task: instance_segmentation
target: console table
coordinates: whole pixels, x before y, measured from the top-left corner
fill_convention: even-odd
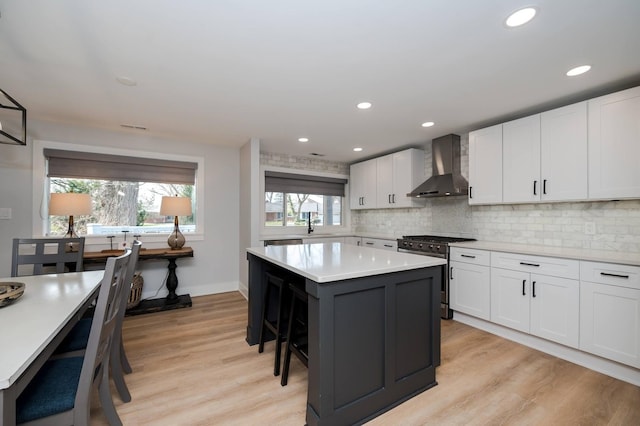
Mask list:
[[[189,307],[193,305],[189,294],[181,295],[176,295],[176,290],[178,286],[178,278],[175,271],[177,267],[176,260],[180,258],[193,257],[193,249],[190,247],[184,247],[177,250],[173,250],[169,248],[150,249],[142,247],[139,253],[138,261],[153,260],[167,260],[169,273],[166,282],[166,286],[169,292],[166,298],[142,300],[139,305],[131,309],[127,310],[127,315],[133,315]],[[103,250],[99,252],[85,252],[83,256],[83,265],[106,263],[107,258],[121,255],[124,250]]]

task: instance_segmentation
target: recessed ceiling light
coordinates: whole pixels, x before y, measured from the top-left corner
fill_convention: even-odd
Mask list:
[[[591,69],[591,65],[583,65],[570,69],[572,70],[567,71],[566,75],[571,77],[580,75],[585,73]]]
[[[430,127],[434,126],[435,123],[430,121],[422,123],[421,127]]]
[[[532,20],[535,16],[537,12],[536,7],[527,7],[518,10],[509,15],[505,21],[505,25],[508,27],[517,27],[525,24]]]
[[[121,84],[127,86],[136,86],[137,84],[136,80],[133,79],[128,77],[122,76],[118,76],[117,78],[116,76],[116,81]]]
[[[353,151],[356,152],[360,152],[364,149],[360,147],[355,147],[357,148],[353,148]]]
[[[368,109],[372,107],[372,104],[369,102],[361,102],[357,104],[357,108],[360,109]]]
[[[309,139],[305,137],[300,137],[302,138],[298,138],[298,141],[304,143],[308,142],[309,140]]]

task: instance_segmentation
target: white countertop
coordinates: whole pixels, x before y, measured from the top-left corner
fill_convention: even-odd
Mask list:
[[[408,270],[424,268],[441,265],[446,265],[446,259],[410,254],[340,243],[310,243],[309,244],[259,247],[247,248],[248,252],[316,282],[323,283]]]
[[[470,242],[450,243],[450,246],[492,251],[508,252],[513,253],[572,259],[588,261],[614,263],[627,265],[640,266],[640,253],[626,253],[622,252],[558,247],[500,242],[499,242],[474,241]]]

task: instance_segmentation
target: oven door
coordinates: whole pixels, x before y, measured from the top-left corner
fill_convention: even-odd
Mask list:
[[[441,315],[441,319],[451,319],[453,315],[449,307],[449,265],[448,262],[445,268],[444,267],[443,273],[442,280],[440,284],[440,293]],[[405,249],[399,247],[397,250],[398,252],[432,257],[443,259],[444,257],[446,260],[446,255],[443,255],[435,253],[428,253],[424,252]]]

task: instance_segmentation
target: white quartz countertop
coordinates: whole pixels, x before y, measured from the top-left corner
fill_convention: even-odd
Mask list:
[[[316,282],[323,283],[408,270],[424,268],[441,265],[446,265],[446,259],[410,254],[340,243],[308,243],[310,244],[258,247],[247,248],[248,252]]]
[[[585,249],[556,247],[522,244],[499,242],[473,241],[471,242],[449,243],[453,247],[459,247],[482,250],[505,252],[532,255],[536,255],[599,262],[603,262],[621,264],[627,265],[640,266],[640,253],[629,253],[614,251],[595,250]]]

